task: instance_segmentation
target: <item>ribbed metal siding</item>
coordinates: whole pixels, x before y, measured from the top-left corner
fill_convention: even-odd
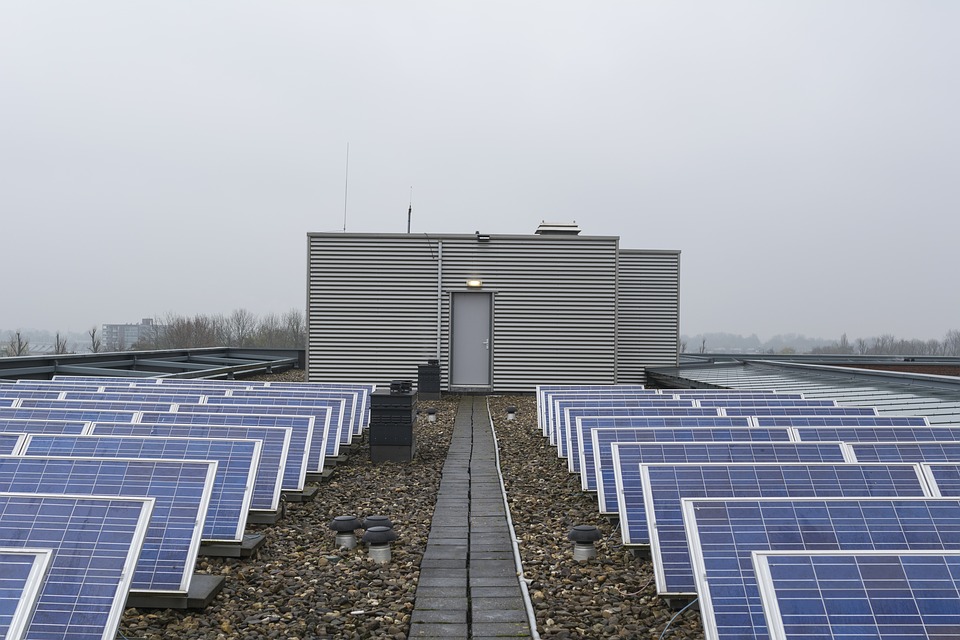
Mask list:
[[[621,250],[619,264],[619,295],[617,383],[641,383],[645,381],[644,368],[650,366],[676,366],[678,362],[679,326],[679,284],[680,254],[676,251]]]
[[[308,293],[307,306],[308,336],[307,376],[309,381],[331,381],[387,383],[393,379],[417,379],[417,366],[436,356],[438,241],[420,236],[389,236],[330,234],[316,234],[308,236]]]
[[[451,292],[466,291],[466,279],[477,278],[483,281],[483,291],[493,293],[494,316],[493,337],[493,386],[495,391],[532,391],[537,383],[613,383],[615,358],[617,238],[554,236],[492,236],[489,242],[478,242],[472,237],[457,236],[443,241],[443,288],[441,354],[444,389],[448,386]]]

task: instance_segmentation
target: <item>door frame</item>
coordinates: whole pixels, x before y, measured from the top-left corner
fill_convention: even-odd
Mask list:
[[[494,291],[450,291],[448,301],[449,335],[448,364],[449,377],[448,388],[451,392],[479,392],[486,393],[493,390],[494,371],[493,369],[495,344],[494,340],[495,328],[494,324],[496,295]],[[459,385],[454,382],[455,335],[456,329],[454,319],[455,298],[459,295],[465,295],[476,296],[485,295],[489,301],[489,346],[487,350],[488,358],[488,380],[486,385]]]

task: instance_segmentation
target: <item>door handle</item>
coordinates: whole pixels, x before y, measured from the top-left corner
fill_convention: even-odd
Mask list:
[[[484,346],[485,346],[486,350],[489,350],[489,344],[490,340],[489,339],[485,339],[483,342]]]

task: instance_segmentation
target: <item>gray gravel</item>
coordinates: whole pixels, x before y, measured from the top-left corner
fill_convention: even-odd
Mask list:
[[[196,571],[226,576],[224,591],[203,611],[127,609],[121,623],[122,637],[158,640],[175,637],[212,639],[251,638],[313,639],[318,638],[407,638],[420,564],[425,546],[442,467],[448,449],[458,399],[452,396],[440,401],[421,401],[420,408],[437,407],[438,422],[428,424],[423,416],[416,426],[418,449],[414,463],[369,463],[368,449],[363,445],[322,484],[314,502],[289,504],[286,517],[277,524],[247,527],[266,532],[266,542],[255,557],[241,559],[201,558]],[[509,503],[536,612],[539,634],[551,638],[658,638],[674,612],[656,597],[650,563],[624,550],[610,524],[598,515],[595,498],[580,491],[579,479],[569,473],[537,429],[533,396],[491,397]],[[400,539],[393,545],[393,561],[386,566],[371,562],[362,546],[350,551],[337,549],[327,524],[335,515],[384,514],[392,519]],[[606,536],[598,545],[598,561],[576,564],[566,534],[574,524],[594,524]],[[699,614],[690,610],[677,618],[663,638],[703,638]],[[517,421],[506,422],[503,408],[510,403],[518,406]],[[302,380],[302,371],[290,371],[268,379]]]

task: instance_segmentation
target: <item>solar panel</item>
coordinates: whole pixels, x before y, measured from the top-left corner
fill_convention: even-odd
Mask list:
[[[101,392],[67,391],[62,394],[62,399],[72,401],[121,402],[143,402],[175,404],[180,402],[187,403],[198,403],[204,401],[205,396],[201,394],[183,392],[179,393],[167,390],[167,393],[159,393],[155,391],[145,392],[139,389],[130,388],[122,392]]]
[[[752,552],[806,549],[820,551],[913,550],[960,550],[960,500],[937,498],[888,498],[768,499],[689,499],[683,501],[684,520],[691,543],[690,548],[706,639],[767,638],[768,633],[751,556]]]
[[[291,431],[289,427],[244,427],[217,425],[189,425],[138,423],[94,423],[91,434],[95,435],[138,436],[155,436],[167,438],[186,438],[191,437],[231,439],[235,440],[252,439],[261,441],[260,453],[257,464],[257,471],[250,503],[250,509],[256,511],[278,511],[281,488],[290,442]]]
[[[41,586],[52,558],[52,551],[48,549],[38,549],[3,547],[0,551],[0,638],[15,640],[22,638],[34,610]]]
[[[52,555],[45,581],[41,586],[34,613],[26,631],[27,638],[77,640],[92,638],[113,639],[117,632],[137,557],[147,530],[154,501],[149,498],[113,498],[85,496],[0,494],[0,547],[40,548],[52,550]]]
[[[538,423],[543,436],[547,436],[547,414],[552,404],[552,394],[556,392],[566,392],[610,390],[642,391],[646,388],[642,385],[536,385],[535,389]],[[650,389],[650,393],[655,394],[660,392]]]
[[[13,407],[18,401],[12,398],[4,399],[0,398],[0,408],[6,408]]]
[[[788,429],[724,428],[642,428],[599,428],[592,431],[593,442],[597,457],[595,463],[595,481],[601,513],[615,515],[619,513],[619,503],[613,459],[612,447],[613,443],[747,441],[764,442],[777,441],[788,442],[792,438]],[[621,471],[625,478],[628,473],[634,476],[639,486],[639,465]]]
[[[196,405],[187,404],[178,406],[177,412],[219,414],[232,414],[241,413],[262,415],[315,417],[313,437],[309,444],[307,468],[309,472],[318,473],[323,471],[326,453],[330,448],[329,441],[336,441],[338,427],[335,423],[335,406],[305,408],[284,406],[243,404],[242,405],[209,403]]]
[[[591,416],[578,417],[574,422],[571,434],[571,450],[574,454],[568,457],[568,468],[571,472],[581,472],[581,479],[585,489],[595,490],[595,486],[588,487],[584,478],[585,474],[580,471],[588,465],[593,472],[593,453],[590,432],[593,428],[622,426],[639,427],[749,427],[753,425],[750,418],[742,417],[698,416],[632,416],[628,424],[619,417]]]
[[[82,434],[88,429],[90,423],[81,421],[36,420],[0,418],[0,432],[11,433],[37,433]]]
[[[648,396],[626,396],[586,398],[577,398],[563,397],[555,398],[549,420],[549,428],[550,444],[558,447],[558,454],[562,457],[567,455],[565,438],[567,430],[567,424],[565,420],[565,410],[569,408],[628,408],[647,409],[650,415],[661,415],[660,410],[669,409],[695,410],[693,401],[674,400],[661,396]],[[708,415],[718,415],[713,412]]]
[[[560,457],[568,458],[568,467],[571,472],[578,472],[580,467],[581,429],[579,419],[585,417],[686,418],[691,421],[682,424],[678,422],[673,426],[692,426],[697,424],[708,425],[718,423],[710,422],[721,418],[717,409],[705,409],[687,406],[675,407],[671,406],[609,407],[588,406],[567,407],[563,411],[560,427],[563,431],[564,452]],[[729,418],[724,418],[724,420],[736,420]]]
[[[960,441],[960,427],[933,426],[931,427],[848,427],[844,428],[824,427],[801,427],[792,429],[798,440],[805,441],[830,440],[839,440],[847,442],[891,442],[900,441],[905,442],[916,441]]]
[[[960,464],[954,463],[934,463],[928,462],[920,465],[931,488],[931,494],[935,496],[950,497],[960,497]]]
[[[762,551],[753,553],[753,562],[771,640],[786,640],[790,638],[873,638],[877,640],[902,640],[906,638],[956,638],[960,622],[960,552],[928,551],[842,551]]]
[[[17,452],[20,448],[25,437],[25,434],[19,433],[0,433],[0,454],[12,454]]]
[[[609,387],[600,389],[573,390],[561,391],[549,391],[544,393],[544,423],[543,435],[548,436],[555,431],[557,423],[559,419],[556,413],[555,401],[562,398],[573,399],[595,399],[636,398],[664,398],[656,391],[623,387]]]
[[[960,441],[894,442],[887,442],[847,443],[847,447],[856,460],[866,462],[874,461],[883,462],[960,462]]]
[[[757,426],[766,427],[843,427],[866,426],[913,426],[920,427],[929,425],[927,418],[922,416],[803,416],[756,416],[755,421]]]
[[[354,430],[353,435],[360,435],[369,424],[370,395],[377,389],[375,384],[323,383],[274,382],[265,381],[262,387],[251,386],[249,390],[257,390],[261,388],[268,392],[279,393],[308,394],[317,391],[349,391],[357,394],[357,401],[354,411]],[[235,391],[232,395],[247,395],[246,391]]]
[[[873,416],[877,415],[876,409],[872,407],[792,407],[742,406],[734,407],[720,408],[722,415],[775,416]]]
[[[35,408],[44,409],[69,409],[89,411],[126,411],[130,412],[147,411],[171,411],[174,403],[162,403],[146,401],[101,401],[67,400],[24,399],[19,401],[18,408],[25,409]]]
[[[837,407],[836,401],[824,399],[823,400],[807,399],[790,399],[772,398],[768,399],[758,398],[750,398],[746,399],[734,398],[726,398],[710,399],[702,398],[697,400],[699,406],[706,407],[799,407]]]
[[[82,457],[141,458],[175,460],[216,460],[218,464],[214,485],[203,528],[202,541],[242,542],[261,445],[258,440],[237,440],[190,438],[170,438],[123,436],[64,436],[28,435],[21,455],[46,457],[57,456]]]
[[[99,496],[134,496],[155,498],[155,503],[149,526],[137,563],[131,587],[135,591],[154,592],[187,592],[194,567],[200,542],[202,523],[210,501],[216,470],[216,463],[209,461],[171,461],[167,460],[39,457],[0,457],[0,492],[67,494]]]
[[[57,399],[61,396],[61,391],[51,390],[36,390],[18,389],[18,385],[8,385],[0,388],[0,398],[5,399],[35,398],[46,399]]]
[[[643,465],[641,470],[645,508],[658,593],[695,594],[696,589],[683,522],[681,499],[705,497],[924,497],[930,494],[918,465],[895,464],[803,463],[790,464],[774,463],[725,464]]]
[[[341,431],[340,445],[351,445],[353,436],[360,433],[362,429],[362,399],[363,391],[359,390],[335,389],[320,391],[300,391],[292,389],[266,389],[238,390],[233,392],[231,398],[256,398],[261,399],[263,403],[269,404],[277,400],[283,405],[288,404],[306,406],[311,406],[310,400],[325,400],[342,398],[345,402],[344,409],[344,427]]]
[[[28,408],[0,408],[0,419],[60,420],[89,422],[98,420],[116,422],[133,422],[137,416],[137,411],[92,410]]]
[[[307,453],[310,449],[314,434],[315,416],[242,414],[220,413],[187,413],[179,411],[175,413],[145,412],[140,415],[141,423],[246,426],[289,427],[291,431],[290,445],[288,449],[285,469],[281,482],[281,488],[286,491],[303,491],[307,472]]]

